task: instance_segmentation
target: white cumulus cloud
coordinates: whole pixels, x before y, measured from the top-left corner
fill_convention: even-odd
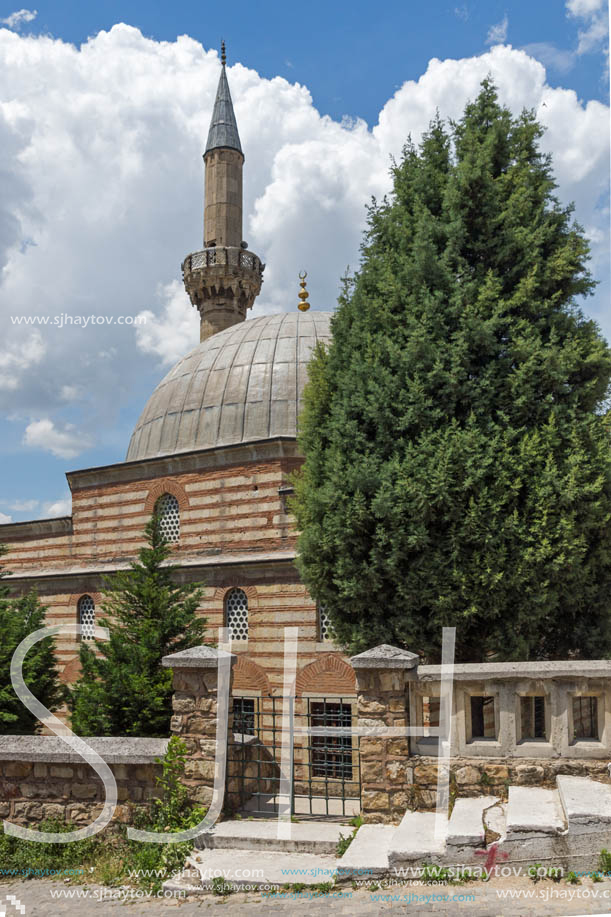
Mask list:
[[[172,364],[176,362],[198,343],[200,320],[198,312],[191,303],[187,294],[180,282],[176,280],[160,287],[158,298],[163,302],[161,314],[148,310],[143,310],[138,317],[142,323],[136,326],[136,335],[138,347],[144,352],[157,355],[162,365]]]
[[[567,0],[566,6],[568,11],[575,16],[585,17],[593,14],[604,7],[604,0]]]
[[[183,355],[198,342],[198,316],[181,287],[180,264],[186,255],[202,247],[203,166],[201,157],[219,75],[218,55],[184,34],[172,42],[157,42],[121,23],[76,47],[60,40],[0,30],[0,409],[27,425],[24,443],[71,459],[95,440],[123,455],[132,425],[166,366]],[[592,236],[596,276],[604,279],[608,270],[608,217],[603,206],[608,187],[609,107],[548,84],[544,65],[524,51],[499,43],[481,55],[460,59],[432,60],[417,80],[406,80],[382,107],[376,125],[320,115],[306,86],[278,77],[267,79],[238,63],[227,70],[244,151],[244,238],[266,264],[263,289],[250,315],[296,309],[299,270],[307,270],[312,307],[333,310],[345,266],[357,267],[368,201],[389,191],[391,156],[398,157],[409,133],[417,141],[438,109],[443,118],[458,118],[487,73],[495,79],[501,101],[515,113],[534,107],[547,130],[542,144],[552,155],[562,201],[576,201],[576,215]],[[111,324],[53,325],[53,318],[64,314],[106,316]],[[49,320],[34,331],[11,323],[11,314]],[[602,291],[588,308],[611,329]],[[115,324],[111,319],[145,314],[147,325]]]
[[[29,499],[25,500],[2,501],[3,504],[9,503],[9,508],[15,512],[29,512],[37,508],[39,501],[35,499]]]
[[[604,0],[567,0],[566,7],[569,16],[578,19],[584,20],[584,26],[578,31],[578,45],[576,53],[579,55],[587,53],[603,48],[608,56],[609,19]]]
[[[72,503],[71,496],[69,495],[54,502],[47,502],[43,504],[43,512],[46,517],[51,518],[71,515],[72,509]]]
[[[37,15],[37,10],[22,9],[14,12],[5,18],[0,20],[0,24],[6,25],[11,29],[19,29],[24,24],[33,21]]]
[[[74,428],[72,424],[66,424],[63,430],[56,427],[53,421],[47,418],[30,422],[26,428],[23,441],[25,446],[45,450],[58,457],[67,459],[75,457],[88,448],[91,444],[89,437],[85,436]]]
[[[487,34],[486,43],[491,45],[502,44],[506,41],[508,29],[508,17],[506,13],[501,21],[495,25],[491,26]]]
[[[0,512],[0,524],[7,524],[12,522],[12,516]]]
[[[0,390],[13,390],[19,387],[22,374],[32,366],[39,364],[45,355],[46,348],[40,332],[35,332],[23,340],[17,340],[0,352]]]

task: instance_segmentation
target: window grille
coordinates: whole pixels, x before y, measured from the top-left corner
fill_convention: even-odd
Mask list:
[[[248,639],[248,601],[246,593],[241,588],[234,588],[228,593],[225,601],[226,615],[226,625],[229,630],[229,636],[230,640],[244,640]]]
[[[178,500],[174,495],[167,493],[160,497],[156,504],[156,512],[159,518],[160,531],[162,535],[167,542],[177,542],[180,534],[180,517]]]
[[[94,639],[95,616],[95,604],[90,595],[84,595],[79,599],[78,606],[78,619],[79,623],[83,629],[81,635],[81,640],[90,640]]]
[[[582,739],[599,740],[598,719],[598,698],[595,696],[572,696],[573,713],[574,739]]]
[[[324,605],[319,605],[318,610],[319,638],[321,642],[332,640],[331,622]]]
[[[251,698],[239,697],[233,697],[233,733],[245,735],[256,735],[255,722],[256,717],[255,704],[255,700]]]
[[[520,698],[521,710],[521,730],[522,740],[546,739],[545,722],[545,696],[525,696]]]
[[[352,780],[352,735],[313,735],[311,739],[312,769],[312,776],[348,780]],[[317,728],[352,728],[352,712],[350,704],[325,701],[310,701],[310,716],[311,726]]]

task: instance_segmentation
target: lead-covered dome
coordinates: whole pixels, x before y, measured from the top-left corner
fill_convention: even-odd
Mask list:
[[[296,436],[302,393],[307,377],[307,364],[315,343],[329,339],[331,312],[311,311],[269,315],[239,323],[214,335],[201,343],[175,365],[154,391],[139,419],[131,439],[126,460],[134,461],[182,452],[267,439],[279,436]]]

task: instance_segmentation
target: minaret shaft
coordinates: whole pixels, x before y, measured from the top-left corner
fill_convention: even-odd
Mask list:
[[[243,214],[242,172],[244,156],[236,150],[220,148],[208,151],[204,156],[205,167],[204,247],[219,246],[240,247],[243,236],[242,228]]]
[[[205,153],[204,250],[187,256],[182,266],[184,283],[192,303],[200,313],[200,339],[204,340],[216,333],[244,320],[261,288],[264,266],[255,254],[246,250],[246,244],[242,240],[243,205],[242,188],[242,174],[244,159],[227,79],[223,46],[221,59],[222,67]]]

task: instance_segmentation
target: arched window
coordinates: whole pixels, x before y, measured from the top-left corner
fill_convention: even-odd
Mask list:
[[[232,640],[246,640],[248,637],[248,599],[246,593],[241,588],[234,588],[229,591],[225,599],[225,611],[226,625],[229,630],[229,638]]]
[[[93,598],[89,595],[83,595],[78,602],[78,623],[82,626],[81,640],[90,640],[94,639],[95,616],[95,604]]]
[[[180,534],[180,517],[178,500],[175,496],[169,493],[165,493],[156,501],[155,510],[159,518],[161,534],[167,542],[177,542]]]
[[[329,641],[332,639],[331,626],[330,619],[324,605],[317,605],[318,615],[318,629],[320,642]]]

